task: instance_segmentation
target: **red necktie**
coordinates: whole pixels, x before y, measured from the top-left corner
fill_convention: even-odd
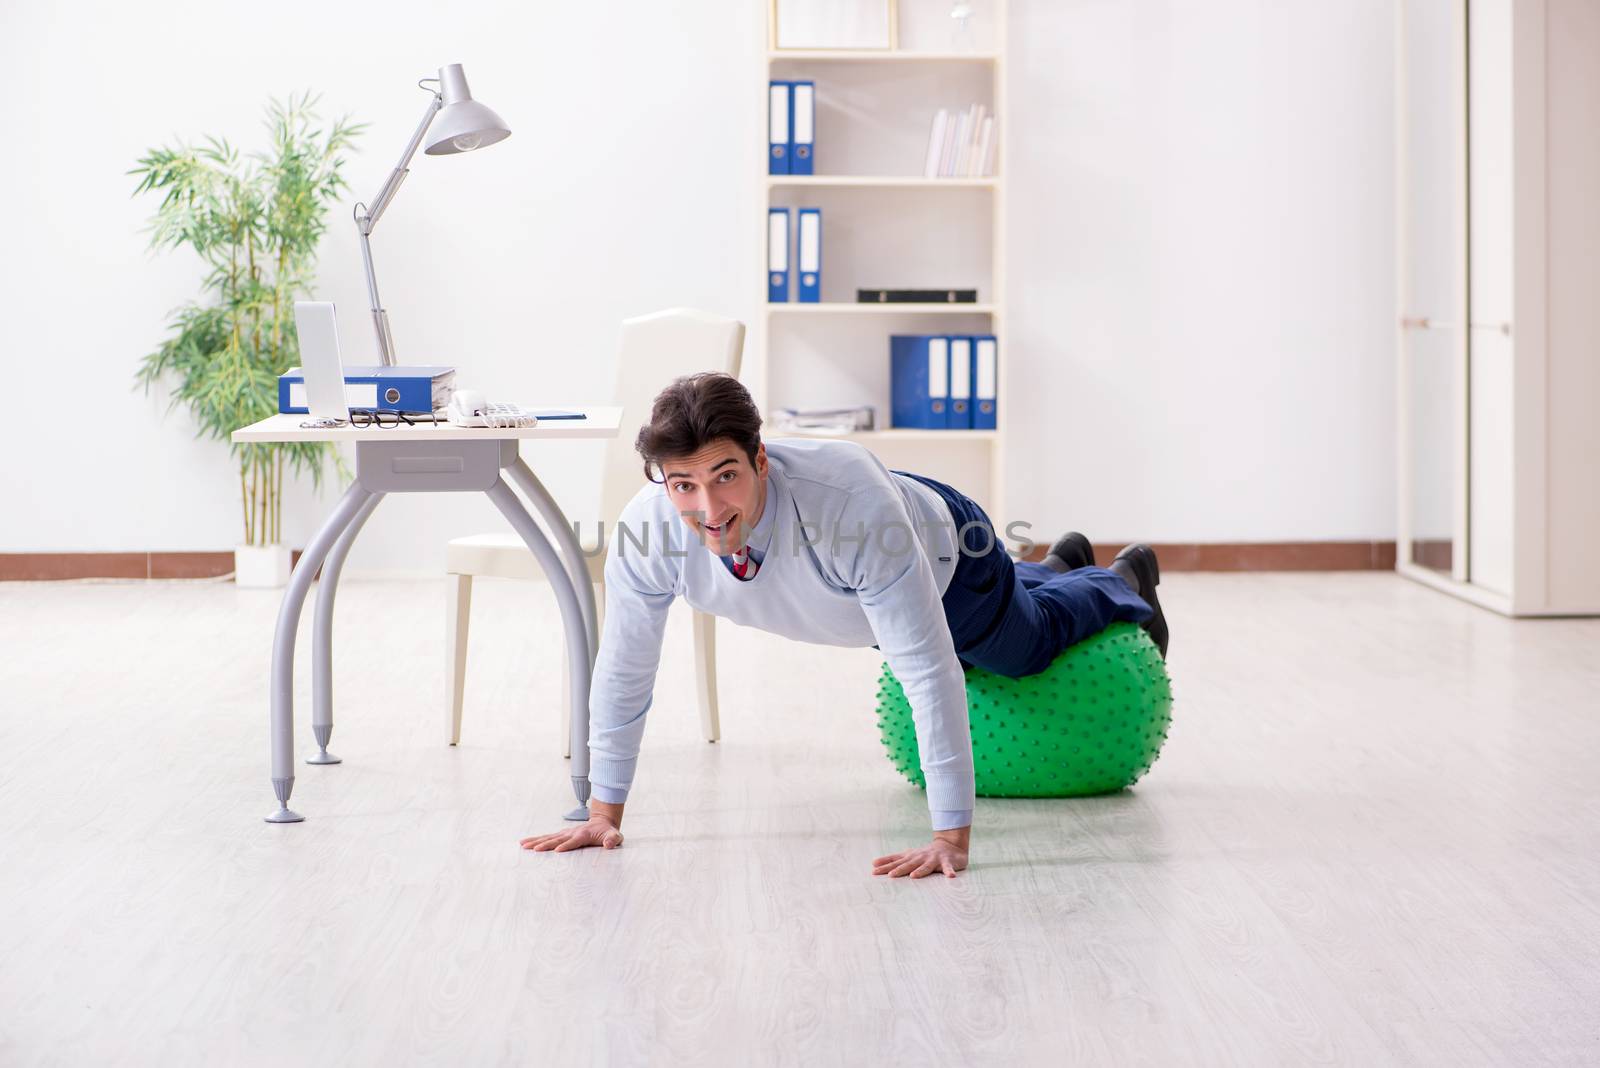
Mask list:
[[[747,581],[754,578],[759,569],[759,563],[749,556],[749,550],[748,545],[732,553],[732,572],[738,579]]]

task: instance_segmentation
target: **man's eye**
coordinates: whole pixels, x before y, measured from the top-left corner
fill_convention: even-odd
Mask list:
[[[679,482],[674,485],[675,492],[688,492],[693,485],[685,482]]]
[[[721,477],[721,481],[728,481],[735,477],[736,472],[725,472]]]

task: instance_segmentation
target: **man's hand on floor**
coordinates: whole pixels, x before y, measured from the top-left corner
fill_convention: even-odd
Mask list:
[[[585,823],[557,832],[521,839],[521,848],[536,851],[568,851],[593,846],[608,849],[620,847],[623,842],[623,836],[613,824],[601,817],[593,816]]]
[[[624,806],[591,800],[589,806],[591,814],[587,822],[556,832],[522,839],[520,844],[523,849],[538,851],[568,851],[589,847],[612,849],[620,847],[623,843],[620,825]]]
[[[896,878],[908,875],[913,878],[919,878],[942,871],[946,877],[953,878],[956,873],[967,868],[971,828],[963,827],[958,829],[934,832],[933,842],[929,846],[880,857],[874,861],[873,874]]]

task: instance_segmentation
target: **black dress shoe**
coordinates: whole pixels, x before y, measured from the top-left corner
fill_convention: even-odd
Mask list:
[[[1053,546],[1042,562],[1048,568],[1062,573],[1094,565],[1094,552],[1089,539],[1081,533],[1073,531],[1063,535]]]
[[[1169,630],[1156,591],[1160,578],[1157,557],[1152,547],[1144,543],[1136,543],[1128,546],[1118,553],[1110,568],[1121,576],[1152,609],[1153,616],[1142,625],[1157,646],[1161,655],[1165,660],[1169,641]]]

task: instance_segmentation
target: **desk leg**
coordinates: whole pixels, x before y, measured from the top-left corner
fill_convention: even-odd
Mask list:
[[[369,517],[385,494],[375,493],[365,501],[334,544],[322,566],[314,612],[313,645],[313,705],[312,728],[318,747],[318,752],[306,758],[306,763],[316,765],[338,764],[342,760],[327,750],[333,725],[332,714],[332,626],[337,587],[346,557]]]
[[[317,532],[296,566],[280,607],[273,644],[270,680],[271,778],[280,809],[264,819],[274,823],[299,823],[304,817],[287,808],[294,782],[293,749],[293,685],[294,651],[301,610],[312,581],[335,541],[352,522],[372,494],[358,482],[352,484],[328,519]]]
[[[588,701],[590,686],[590,661],[585,623],[579,600],[561,559],[510,487],[500,478],[485,492],[516,530],[544,570],[558,601],[564,626],[571,681],[570,701],[574,710],[571,781],[580,806],[565,815],[566,820],[582,821],[588,818],[589,781],[589,752],[587,742]]]
[[[579,541],[565,516],[547,489],[520,457],[507,470],[513,480],[534,504],[552,531],[567,566],[568,573],[578,597],[588,638],[588,649],[591,671],[598,652],[599,640],[597,617],[593,586],[588,564]]]

